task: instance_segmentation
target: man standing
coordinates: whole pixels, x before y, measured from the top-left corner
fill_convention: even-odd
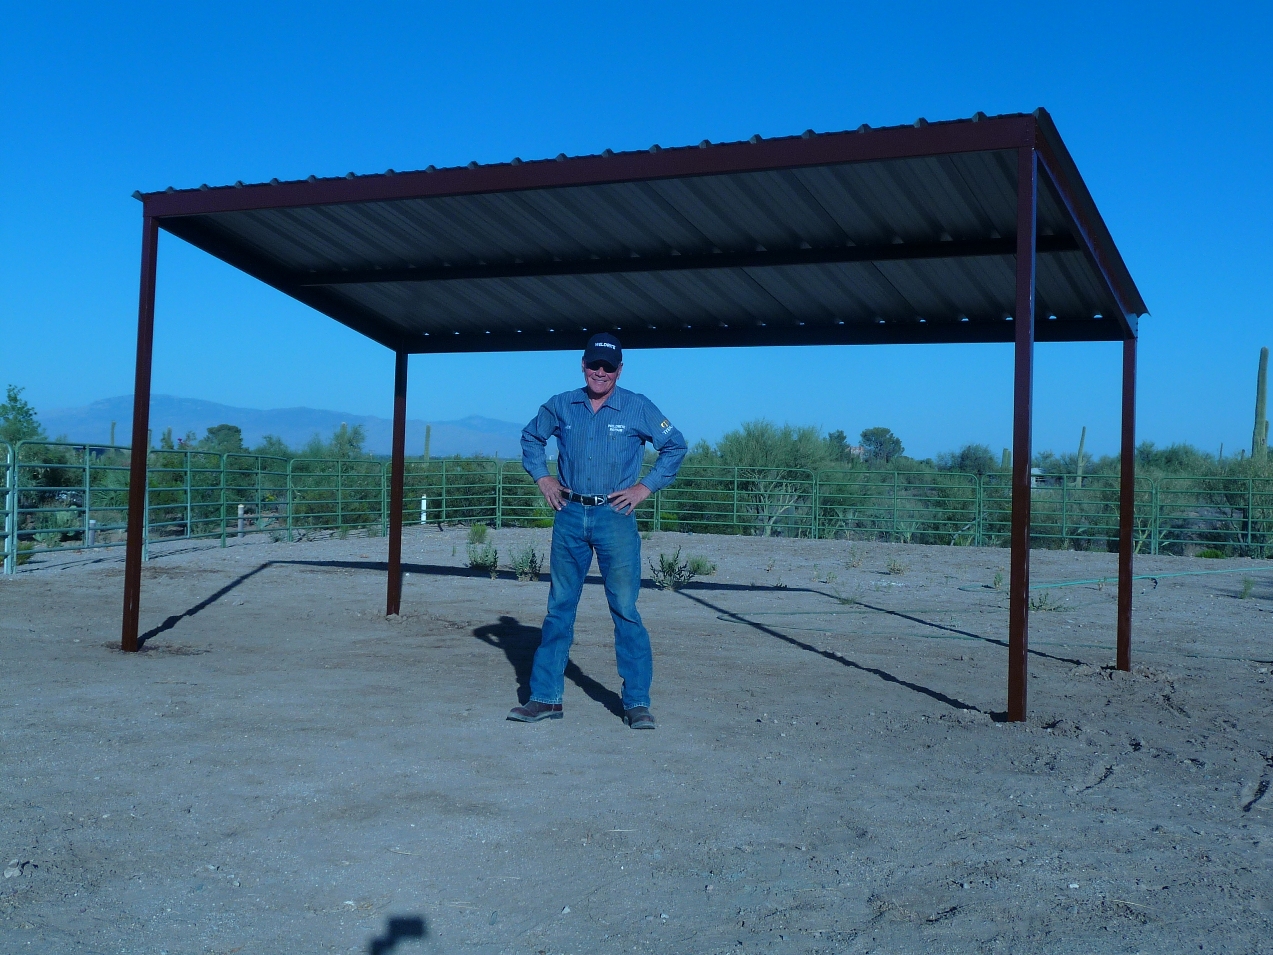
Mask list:
[[[621,344],[615,336],[603,333],[590,338],[581,361],[585,387],[557,395],[546,402],[522,433],[523,465],[555,512],[551,552],[551,585],[540,645],[536,652],[530,682],[531,700],[511,710],[508,719],[525,722],[563,718],[564,671],[568,663],[578,603],[595,550],[615,630],[617,669],[623,681],[622,703],[627,724],[635,729],[655,729],[648,696],[652,675],[652,654],[649,636],[635,607],[641,580],[640,543],[634,510],[646,497],[671,483],[687,451],[685,440],[647,397],[616,387],[623,368]],[[557,437],[559,480],[548,473],[545,450],[548,437]],[[638,482],[646,440],[652,443],[659,455],[653,470]]]

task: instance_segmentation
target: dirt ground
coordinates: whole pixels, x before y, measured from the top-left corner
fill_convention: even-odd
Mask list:
[[[210,953],[390,951],[392,918],[419,918],[393,952],[566,953],[1273,952],[1273,562],[1139,558],[1138,574],[1214,573],[1137,581],[1133,673],[1112,671],[1116,587],[1094,583],[1034,590],[1027,724],[1006,724],[1006,598],[993,581],[1008,569],[1005,550],[658,534],[644,544],[647,558],[676,549],[715,561],[719,571],[677,592],[644,589],[639,605],[655,641],[654,733],[631,732],[619,719],[611,626],[599,585],[585,588],[562,720],[526,726],[504,720],[526,682],[548,585],[467,571],[463,529],[410,528],[402,617],[384,618],[384,538],[170,547],[144,566],[142,654],[117,651],[123,563],[119,552],[34,561],[0,584],[0,855],[0,949],[5,952]],[[1097,578],[1115,572],[1113,555],[1036,551],[1035,583]],[[503,556],[529,539],[546,549],[548,530],[499,530],[493,536]]]

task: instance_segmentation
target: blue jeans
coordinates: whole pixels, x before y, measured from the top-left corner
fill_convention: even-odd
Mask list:
[[[565,672],[573,639],[577,607],[595,549],[615,630],[615,650],[618,672],[622,679],[622,704],[625,709],[650,705],[649,689],[652,678],[652,654],[649,635],[635,607],[641,581],[640,542],[635,515],[622,515],[608,505],[586,506],[570,501],[555,516],[551,550],[551,582],[547,614],[542,625],[541,642],[535,654],[530,682],[531,699],[548,704],[562,703]]]

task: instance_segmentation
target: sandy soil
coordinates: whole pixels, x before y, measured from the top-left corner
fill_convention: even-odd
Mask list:
[[[0,584],[0,855],[0,951],[185,953],[383,951],[390,917],[420,917],[426,937],[393,951],[502,953],[933,952],[1273,952],[1273,720],[1273,562],[1139,559],[1137,573],[1233,572],[1137,581],[1133,673],[1112,672],[1115,587],[1108,584],[1038,589],[1032,628],[1029,722],[1005,725],[1006,598],[991,585],[1008,560],[1003,550],[654,534],[648,556],[676,548],[716,561],[719,572],[676,593],[646,589],[639,604],[656,643],[655,733],[631,732],[618,718],[611,630],[600,586],[586,588],[562,721],[523,726],[503,719],[524,686],[548,584],[476,576],[465,569],[463,530],[410,529],[403,616],[383,617],[384,539],[238,543],[226,549],[172,546],[145,566],[142,654],[117,651],[122,569],[118,554],[33,563]],[[1112,555],[1036,552],[1035,582],[1094,578],[1115,572]],[[548,531],[496,531],[502,553],[529,539],[546,546]]]

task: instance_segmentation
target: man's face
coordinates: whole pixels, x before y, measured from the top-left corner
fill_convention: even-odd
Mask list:
[[[587,390],[593,397],[599,397],[609,394],[613,389],[622,371],[622,364],[616,366],[604,360],[596,360],[589,362],[581,362]]]

